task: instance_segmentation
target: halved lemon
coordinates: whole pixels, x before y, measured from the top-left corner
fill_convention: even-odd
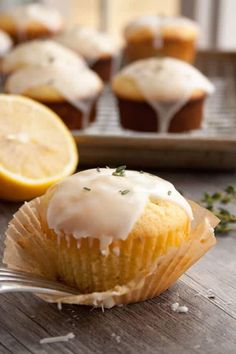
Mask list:
[[[57,115],[45,106],[28,98],[14,95],[8,95],[0,94],[0,198],[10,200],[27,200],[43,194],[49,186],[74,172],[78,162],[78,155],[75,142],[69,130]]]

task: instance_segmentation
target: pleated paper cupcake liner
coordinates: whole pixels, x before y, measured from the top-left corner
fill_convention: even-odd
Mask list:
[[[148,239],[132,239],[125,243],[120,241],[110,246],[110,256],[95,257],[98,251],[98,240],[92,239],[84,239],[81,243],[80,262],[76,254],[76,248],[68,244],[67,248],[63,244],[55,247],[55,239],[44,234],[45,231],[41,225],[38,210],[40,197],[29,203],[25,203],[14,216],[6,233],[4,260],[8,267],[42,275],[50,279],[57,279],[58,273],[71,284],[82,285],[83,294],[62,297],[58,296],[40,295],[45,301],[52,302],[108,307],[120,304],[124,304],[141,301],[158,295],[170,287],[184,272],[213,246],[215,242],[213,227],[217,225],[218,219],[209,212],[191,201],[194,219],[189,239],[183,239],[179,246],[170,248],[168,244],[168,234],[162,241],[161,246],[158,238]],[[106,289],[106,291],[86,292],[86,282],[96,284],[96,288]],[[70,271],[79,267],[79,275],[84,274],[85,279],[78,279],[78,273]],[[115,280],[119,283],[124,285],[116,285]]]

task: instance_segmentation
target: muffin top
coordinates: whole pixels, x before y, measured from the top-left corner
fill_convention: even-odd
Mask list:
[[[161,101],[168,102],[182,99],[197,98],[214,92],[214,87],[208,79],[198,70],[189,64],[185,62],[172,58],[149,58],[151,59],[139,60],[127,66],[118,73],[114,78],[112,82],[113,91],[120,97],[132,100],[143,101]]]
[[[199,33],[199,27],[197,23],[187,18],[183,17],[178,17],[160,16],[143,16],[138,18],[126,26],[124,31],[124,35],[126,40],[131,41],[140,40],[161,35],[168,37],[175,37],[179,38],[188,39],[196,38]]]
[[[11,74],[6,81],[5,86],[5,91],[9,93],[18,94],[22,94],[37,100],[44,102],[60,102],[67,101],[76,106],[78,101],[97,96],[101,91],[103,87],[103,83],[96,73],[88,69],[75,66],[64,65],[66,63],[55,62],[46,66],[29,66],[18,70]]]
[[[3,31],[1,29],[0,31],[0,58],[6,55],[6,54],[11,48],[13,44],[13,43],[9,35]]]
[[[108,34],[100,32],[92,28],[82,27],[75,27],[67,31],[56,37],[55,40],[69,48],[75,51],[89,61],[92,60],[96,60],[102,57],[106,58],[118,52],[118,46],[114,43],[112,39]]]
[[[10,8],[5,11],[2,11],[0,15],[0,28],[10,33],[14,32],[18,30],[21,31],[32,30],[40,28],[44,28],[55,32],[62,29],[63,25],[63,20],[60,14],[57,10],[40,3],[32,3],[30,4],[24,5]]]
[[[192,211],[190,206],[183,196],[176,190],[172,184],[156,176],[141,172],[131,171],[126,171],[124,166],[114,169],[107,168],[87,170],[76,174],[68,178],[51,188],[44,197],[46,201],[46,221],[49,228],[59,235],[63,233],[67,235],[72,235],[79,240],[86,237],[98,238],[100,241],[100,246],[103,251],[115,240],[125,240],[144,211],[149,202],[158,205],[160,203],[160,210],[156,212],[161,214],[160,218],[168,219],[173,213],[176,217],[184,218],[192,220]],[[152,213],[150,217],[149,223],[152,223]],[[169,220],[169,228],[171,224],[173,220]],[[167,204],[161,204],[164,200]],[[154,208],[151,212],[155,213]]]
[[[17,70],[23,67],[31,65],[44,66],[50,64],[54,62],[62,62],[69,66],[79,66],[83,67],[87,65],[84,60],[71,50],[51,40],[34,40],[19,45],[14,48],[4,59],[3,64],[3,69],[4,73],[9,73]]]

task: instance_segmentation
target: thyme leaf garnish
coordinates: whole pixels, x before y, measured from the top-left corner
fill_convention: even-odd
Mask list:
[[[209,210],[214,214],[220,219],[220,223],[216,228],[216,232],[219,234],[227,234],[233,231],[236,231],[236,227],[234,226],[236,223],[236,215],[230,212],[226,206],[231,206],[228,204],[236,204],[236,187],[232,186],[228,186],[224,191],[220,192],[216,192],[211,194],[207,192],[205,192],[201,201],[203,206]]]
[[[122,195],[125,195],[129,193],[131,191],[129,190],[125,189],[127,190],[121,190],[118,192]]]
[[[91,191],[91,189],[87,187],[83,187],[83,189],[87,191]]]
[[[126,165],[123,165],[116,168],[116,169],[112,174],[113,176],[117,176],[121,177],[125,176],[125,173]]]

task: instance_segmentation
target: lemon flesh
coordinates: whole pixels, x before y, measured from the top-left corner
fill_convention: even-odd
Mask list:
[[[0,97],[0,198],[10,200],[26,200],[41,195],[51,185],[74,172],[78,162],[78,156],[76,144],[69,130],[57,115],[45,106],[30,99],[25,97],[13,95],[6,95],[2,94]]]

